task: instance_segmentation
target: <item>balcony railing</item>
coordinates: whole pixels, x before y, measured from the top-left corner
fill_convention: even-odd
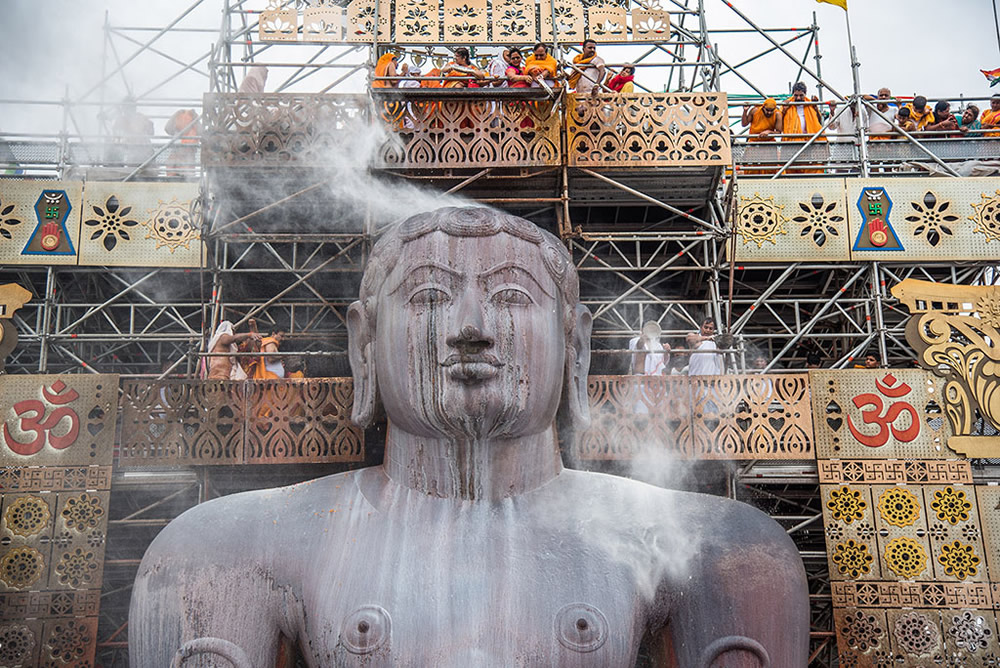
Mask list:
[[[124,381],[121,401],[122,431],[119,460],[120,466],[254,464],[344,462],[364,461],[363,432],[349,422],[354,389],[351,380],[346,378],[269,381]]]

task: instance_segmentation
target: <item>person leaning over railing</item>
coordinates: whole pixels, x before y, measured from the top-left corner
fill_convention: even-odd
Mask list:
[[[527,58],[524,65],[525,73],[533,78],[532,87],[542,87],[550,90],[558,85],[558,62],[548,52],[547,45],[538,42],[533,48],[532,55]]]
[[[958,122],[950,110],[950,103],[946,101],[940,101],[936,103],[933,114],[933,120],[924,127],[924,131],[939,132],[958,131],[959,127]]]
[[[970,132],[974,133],[974,136],[978,134],[981,129],[981,123],[979,119],[980,108],[974,104],[969,104],[957,118],[959,132],[961,132],[963,136]]]
[[[912,117],[911,108],[907,106],[899,108],[894,120],[897,127],[908,133],[912,133],[917,131],[917,125]]]
[[[768,97],[760,106],[754,106],[744,104],[741,122],[742,127],[749,126],[750,142],[774,141],[776,136],[781,134],[781,127],[782,119],[781,114],[778,110],[776,100]]]
[[[609,89],[622,94],[630,94],[634,92],[634,84],[635,66],[627,63],[618,74],[614,76],[608,81],[607,86]]]
[[[904,106],[910,110],[910,116],[915,125],[917,130],[924,130],[926,126],[934,122],[934,116],[932,111],[927,106],[927,102],[926,97],[919,95],[913,98],[912,102]]]
[[[984,112],[981,118],[981,126],[984,130],[987,129],[1000,128],[1000,94],[996,94],[991,97],[990,103],[991,107],[990,110]],[[991,137],[1000,137],[1000,132],[987,132],[984,136]]]
[[[442,75],[449,78],[462,77],[458,79],[446,80],[444,84],[446,88],[477,88],[481,85],[475,81],[471,81],[467,77],[474,77],[478,80],[486,79],[486,73],[472,65],[469,50],[465,47],[459,47],[454,50],[454,60],[445,65],[441,70]]]

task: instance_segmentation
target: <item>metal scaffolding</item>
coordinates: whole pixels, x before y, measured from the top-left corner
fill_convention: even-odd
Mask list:
[[[182,135],[156,134],[153,153],[144,164],[110,170],[103,155],[113,133],[114,104],[110,90],[123,87],[158,128],[176,108],[202,109],[201,94],[236,94],[251,65],[266,65],[272,73],[267,88],[277,94],[352,94],[366,91],[380,43],[284,44],[259,39],[261,1],[223,0],[220,25],[216,2],[197,0],[161,28],[103,25],[106,65],[98,81],[75,100],[0,100],[0,108],[14,110],[40,104],[61,110],[62,126],[47,133],[11,129],[0,137],[2,178],[145,180],[150,176],[200,182],[204,218],[200,269],[2,266],[0,281],[25,285],[36,296],[15,318],[21,343],[6,364],[8,373],[118,373],[128,376],[193,375],[207,334],[225,317],[240,326],[250,318],[289,331],[288,349],[311,353],[312,375],[347,375],[345,310],[358,293],[361,272],[378,223],[371,215],[346,214],[339,231],[328,231],[318,218],[340,215],[322,171],[292,168],[282,172],[217,166],[166,177],[171,152]],[[746,141],[738,126],[742,101],[761,101],[773,86],[745,75],[747,66],[766,58],[779,59],[790,81],[810,81],[819,95],[839,103],[826,125],[850,107],[874,109],[858,92],[838,91],[822,78],[818,24],[764,28],[729,3],[718,0],[739,18],[743,27],[712,30],[706,17],[707,0],[668,0],[672,32],[664,41],[601,48],[609,62],[637,64],[642,85],[671,92],[729,92],[734,163],[719,169],[681,172],[641,167],[625,172],[569,165],[388,170],[378,178],[428,187],[509,210],[561,235],[575,259],[581,280],[581,298],[594,314],[594,374],[625,373],[627,342],[646,320],[657,320],[677,349],[705,316],[713,316],[734,339],[726,356],[731,369],[744,371],[751,356],[764,355],[768,370],[802,370],[807,352],[819,353],[831,368],[846,368],[872,349],[890,366],[912,366],[912,353],[902,334],[907,314],[889,298],[888,287],[910,276],[957,285],[994,282],[993,262],[795,262],[742,264],[730,261],[742,165],[768,166],[774,178],[796,179],[788,167],[820,165],[835,177],[918,173],[911,162],[929,162],[955,175],[955,163],[982,155],[982,140],[905,137],[871,152],[864,127],[821,146],[812,136],[785,155]],[[280,472],[232,469],[117,474],[99,634],[103,666],[125,665],[129,587],[145,545],[171,517],[216,494],[314,477],[315,467]],[[812,666],[835,666],[837,656],[815,463],[749,463],[736,467],[710,463],[705,477],[725,480],[715,491],[759,506],[778,520],[801,547],[813,604]],[[416,45],[400,49],[430,63],[445,53],[444,46]],[[739,59],[725,56],[733,38],[742,40]],[[177,48],[163,49],[164,39],[188,35]],[[194,78],[186,95],[162,96]],[[574,51],[557,42],[556,51],[565,61]],[[299,0],[277,4],[298,10],[310,4]],[[536,190],[521,188],[528,180],[544,184]],[[368,98],[369,112],[384,103]]]

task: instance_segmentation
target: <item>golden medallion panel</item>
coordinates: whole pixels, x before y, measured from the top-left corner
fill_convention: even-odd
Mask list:
[[[576,455],[582,459],[630,459],[656,452],[680,458],[805,460],[814,457],[808,383],[806,374],[750,375],[699,377],[591,376],[589,380],[591,426],[576,438]]]
[[[873,260],[911,262],[915,260],[949,261],[992,260],[1000,253],[1000,220],[995,214],[1000,208],[1000,178],[913,179],[897,178],[872,179],[847,179],[846,195],[851,244],[851,258],[855,261]]]
[[[849,234],[845,201],[845,182],[841,179],[821,179],[817,178],[776,180],[744,178],[738,181],[736,223],[736,262],[849,261]]]
[[[0,409],[3,413],[0,482],[0,651],[4,665],[91,665],[94,657],[108,520],[117,397],[118,377],[113,375],[0,377]]]
[[[817,457],[821,459],[957,459],[959,455],[948,449],[946,442],[952,431],[944,415],[943,382],[932,373],[915,369],[869,370],[856,369],[850,370],[809,372]]]
[[[589,167],[722,166],[731,162],[730,134],[726,117],[726,95],[722,93],[702,94],[658,93],[654,94],[602,94],[592,99],[579,99],[570,95],[567,104],[567,125],[569,160],[571,166]]]
[[[445,40],[463,41],[470,44],[484,43],[489,41],[489,26],[487,0],[444,0],[444,21],[443,25]]]
[[[19,179],[0,179],[0,264],[41,265],[68,265],[77,264],[80,236],[81,197],[84,183],[77,181],[38,181]]]
[[[201,263],[201,224],[199,208],[199,185],[193,183],[87,182],[83,198],[79,265],[182,267],[198,267]]]

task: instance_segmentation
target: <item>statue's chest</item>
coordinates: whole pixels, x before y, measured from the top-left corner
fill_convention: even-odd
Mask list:
[[[452,523],[432,523],[424,529],[395,527],[360,534],[345,542],[326,567],[324,577],[304,592],[307,634],[302,643],[309,653],[312,666],[409,666],[462,667],[566,666],[610,668],[632,666],[644,630],[643,607],[625,567],[608,559],[604,553],[566,533],[541,531],[513,523],[463,523],[462,533]]]

